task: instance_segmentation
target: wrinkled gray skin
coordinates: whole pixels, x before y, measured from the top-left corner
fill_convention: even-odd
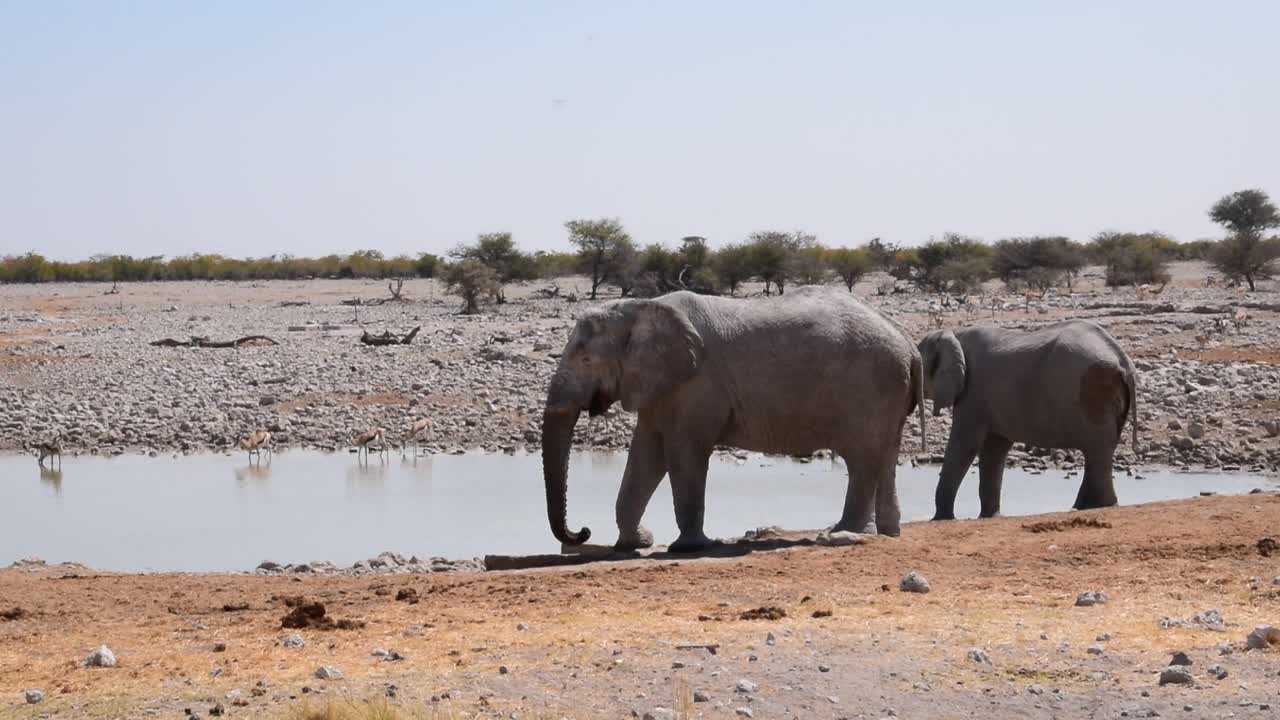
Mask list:
[[[706,475],[714,445],[722,445],[775,454],[805,454],[828,448],[844,459],[850,474],[844,509],[836,528],[862,532],[874,517],[878,532],[897,536],[900,518],[895,485],[896,463],[903,425],[918,398],[923,417],[922,362],[910,339],[879,312],[846,294],[816,288],[796,290],[776,300],[748,301],[677,292],[655,300],[623,300],[606,303],[584,313],[577,322],[550,383],[544,417],[542,449],[549,521],[555,537],[567,545],[583,544],[591,534],[586,527],[574,534],[566,526],[567,466],[574,426],[581,412],[602,414],[616,401],[639,414],[616,504],[619,549],[650,547],[654,538],[639,522],[657,485],[669,473],[680,535],[670,550],[690,552],[710,544],[703,530]]]
[[[954,419],[936,492],[936,520],[954,519],[955,494],[976,455],[979,462],[981,518],[998,515],[1005,460],[1014,441],[1045,448],[1077,449],[1085,454],[1085,474],[1074,505],[1077,510],[1117,504],[1112,475],[1113,454],[1122,437],[1123,423],[1130,418],[1134,450],[1137,446],[1136,374],[1132,363],[1113,338],[1095,323],[1075,320],[1053,324],[1030,332],[980,326],[931,332],[918,344],[926,369],[926,396],[933,400],[934,414],[951,407]]]

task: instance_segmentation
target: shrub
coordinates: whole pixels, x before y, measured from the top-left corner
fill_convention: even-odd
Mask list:
[[[1170,277],[1167,269],[1168,259],[1167,254],[1170,243],[1168,236],[1156,232],[1139,234],[1130,233],[1104,232],[1095,237],[1089,245],[1089,253],[1105,267],[1105,285],[1110,286],[1167,283]]]

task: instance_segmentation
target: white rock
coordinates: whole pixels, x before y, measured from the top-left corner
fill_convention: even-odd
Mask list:
[[[322,666],[315,671],[315,677],[322,680],[337,680],[343,678],[343,673],[335,667],[329,666]]]
[[[922,593],[928,593],[930,590],[930,586],[926,578],[917,572],[912,571],[901,578],[899,586],[901,592]]]
[[[862,544],[866,543],[868,539],[867,535],[846,531],[838,531],[834,532],[824,532],[819,534],[815,540],[818,545],[829,547],[838,547]]]
[[[117,661],[112,651],[106,645],[102,645],[96,650],[84,659],[84,665],[95,667],[116,667]]]
[[[29,689],[24,692],[24,697],[27,704],[39,704],[44,698],[43,692],[37,689]]]
[[[758,688],[758,684],[746,679],[740,679],[737,683],[736,690],[741,693],[754,693]]]

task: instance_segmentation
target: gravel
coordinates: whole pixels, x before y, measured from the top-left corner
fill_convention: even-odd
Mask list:
[[[277,447],[347,448],[354,433],[375,425],[388,428],[390,444],[400,446],[411,419],[428,416],[436,426],[422,446],[427,452],[447,452],[456,448],[537,449],[545,390],[575,317],[591,303],[532,297],[546,282],[512,286],[507,305],[488,307],[482,316],[458,316],[456,302],[433,281],[410,280],[405,287],[406,302],[352,308],[339,304],[344,298],[386,296],[384,282],[315,280],[256,283],[152,283],[123,285],[121,295],[105,297],[97,283],[0,287],[0,331],[23,340],[3,348],[17,370],[0,376],[0,449],[20,449],[28,440],[63,431],[66,454],[228,451],[240,436],[262,426],[272,431]],[[1141,450],[1136,454],[1126,441],[1117,451],[1117,465],[1126,468],[1148,464],[1265,470],[1280,468],[1279,419],[1242,409],[1280,400],[1280,370],[1272,364],[1201,362],[1195,335],[1205,333],[1241,299],[1224,289],[1183,288],[1139,303],[1121,290],[1085,289],[1044,299],[1045,313],[1030,316],[1001,312],[982,321],[1026,327],[1078,316],[1106,326],[1135,359],[1140,373]],[[1266,351],[1280,343],[1280,331],[1264,309],[1250,309],[1253,322],[1211,336],[1205,350]],[[600,419],[580,421],[574,442],[579,448],[625,449],[636,417],[615,409]],[[927,330],[930,297],[914,294],[875,297],[875,277],[856,290],[919,336]],[[271,335],[279,345],[233,349],[161,348],[148,343],[163,338],[234,338],[252,334]],[[1079,468],[1080,454],[1018,445],[1009,456],[1010,465],[1030,469]],[[421,324],[422,330],[411,346],[369,347],[357,342],[362,329],[404,331]],[[951,420],[946,414],[928,421],[933,451],[939,454]],[[32,308],[52,293],[66,299],[66,310],[42,312]],[[904,454],[913,455],[919,430],[912,416],[902,445]],[[946,311],[948,326],[979,321],[958,307]],[[1021,305],[1021,297],[1006,293],[1005,305]],[[308,303],[281,308],[283,300]]]

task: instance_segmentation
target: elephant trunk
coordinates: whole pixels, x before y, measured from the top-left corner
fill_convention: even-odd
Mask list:
[[[584,544],[590,538],[590,530],[584,526],[577,534],[567,529],[567,471],[574,427],[580,410],[554,412],[544,412],[542,430],[542,457],[548,517],[553,534],[562,544],[574,546]]]

